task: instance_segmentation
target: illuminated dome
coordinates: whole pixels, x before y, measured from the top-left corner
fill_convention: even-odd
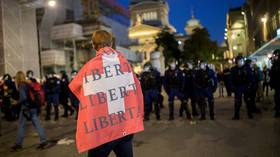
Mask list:
[[[193,14],[192,17],[190,20],[188,20],[185,28],[186,34],[191,35],[193,34],[194,29],[201,28],[199,29],[203,28],[203,27],[198,19],[195,18]]]

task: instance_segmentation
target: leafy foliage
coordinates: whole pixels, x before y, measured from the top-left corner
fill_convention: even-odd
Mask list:
[[[194,30],[194,34],[191,35],[189,39],[185,41],[184,46],[184,51],[182,55],[183,60],[190,60],[195,61],[202,60],[211,61],[212,59],[212,55],[218,56],[219,54],[217,42],[210,39],[210,36],[208,30],[205,28],[201,29],[196,29]]]
[[[166,63],[171,58],[175,58],[179,63],[182,55],[182,52],[180,51],[178,43],[174,35],[175,34],[170,33],[167,28],[165,29],[163,29],[163,31],[159,33],[156,39],[157,49],[162,48],[163,50],[163,54],[165,58]]]

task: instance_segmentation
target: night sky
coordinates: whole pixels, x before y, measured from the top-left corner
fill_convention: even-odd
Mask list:
[[[196,19],[199,19],[203,26],[207,28],[209,30],[212,39],[218,41],[219,44],[223,42],[224,38],[224,32],[226,21],[226,14],[229,8],[232,7],[238,7],[242,5],[245,1],[246,0],[167,0],[169,4],[170,10],[169,16],[170,20],[170,22],[177,30],[177,32],[181,33],[185,33],[184,28],[186,24],[186,21],[191,18],[191,11],[193,8]],[[116,0],[118,1],[126,7],[128,7],[129,1],[130,0]]]

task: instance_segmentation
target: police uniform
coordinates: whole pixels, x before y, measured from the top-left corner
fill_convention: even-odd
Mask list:
[[[64,109],[64,113],[62,117],[66,117],[67,119],[68,115],[68,111],[70,111],[72,116],[73,112],[74,114],[74,110],[68,105],[68,100],[70,92],[69,88],[68,87],[69,82],[68,79],[67,75],[64,73],[62,73],[62,77],[60,81],[60,95],[59,93],[60,103],[63,105]]]
[[[174,101],[175,97],[179,98],[181,102],[181,106],[185,106],[183,90],[184,86],[184,79],[183,72],[179,69],[177,68],[173,70],[170,67],[169,69],[165,71],[164,80],[163,84],[166,92],[168,94],[169,108],[169,120],[174,120]]]
[[[214,108],[214,98],[213,94],[215,91],[217,87],[217,78],[214,71],[208,68],[204,69],[206,70],[201,69],[197,70],[195,76],[195,80],[196,98],[197,102],[201,112],[201,116],[200,120],[205,120],[206,118],[206,108],[207,104],[205,98],[207,98],[207,100],[209,108],[210,115],[210,119],[213,120],[215,119]]]
[[[45,83],[44,85],[44,89],[45,91],[47,104],[46,109],[47,114],[46,115],[46,120],[50,120],[50,117],[52,105],[54,106],[55,114],[55,120],[58,120],[59,116],[59,111],[58,107],[59,103],[60,83],[60,80],[54,76],[51,76],[47,78]]]
[[[280,50],[278,49],[274,51],[273,58],[276,57],[278,58],[272,60],[272,66],[269,74],[270,76],[270,85],[275,91],[274,99],[275,103],[275,118],[279,118],[280,116],[280,81],[279,83],[280,77],[279,75],[280,71],[280,62],[279,58],[280,54]]]
[[[144,95],[144,100],[145,104],[144,109],[145,110],[144,115],[145,120],[149,120],[149,116],[152,109],[153,103],[157,120],[160,120],[160,113],[159,98],[160,92],[159,94],[160,83],[158,83],[160,80],[160,74],[158,71],[151,69],[148,71],[144,71],[141,75],[141,84]]]
[[[240,110],[242,103],[242,99],[244,95],[244,100],[246,104],[248,117],[251,119],[252,117],[253,119],[252,110],[252,104],[250,96],[250,89],[253,88],[254,84],[255,83],[251,83],[254,81],[252,72],[251,71],[249,67],[242,65],[244,66],[239,66],[235,65],[231,70],[231,73],[230,80],[232,91],[234,92],[235,96],[235,107],[233,120],[239,120],[240,118]]]
[[[185,69],[183,70],[184,76],[184,94],[186,103],[188,103],[188,100],[191,100],[192,114],[192,116],[198,116],[198,114],[196,106],[195,95],[194,79],[195,75],[194,77],[194,71],[190,69]],[[186,105],[185,109],[182,110],[181,108],[180,113],[181,115],[184,110],[185,110],[188,115],[188,111],[189,112],[187,105]],[[190,118],[189,116],[188,118]]]

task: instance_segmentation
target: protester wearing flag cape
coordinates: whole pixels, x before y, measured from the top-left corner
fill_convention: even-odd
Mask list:
[[[80,153],[88,151],[88,157],[107,157],[113,149],[117,157],[133,157],[132,142],[133,134],[144,130],[143,121],[143,97],[140,84],[129,63],[121,52],[116,51],[112,47],[113,41],[111,33],[101,30],[94,32],[92,39],[93,47],[97,52],[96,56],[83,66],[77,75],[71,82],[69,86],[71,90],[80,101],[80,106],[77,124],[76,139],[77,148]]]

